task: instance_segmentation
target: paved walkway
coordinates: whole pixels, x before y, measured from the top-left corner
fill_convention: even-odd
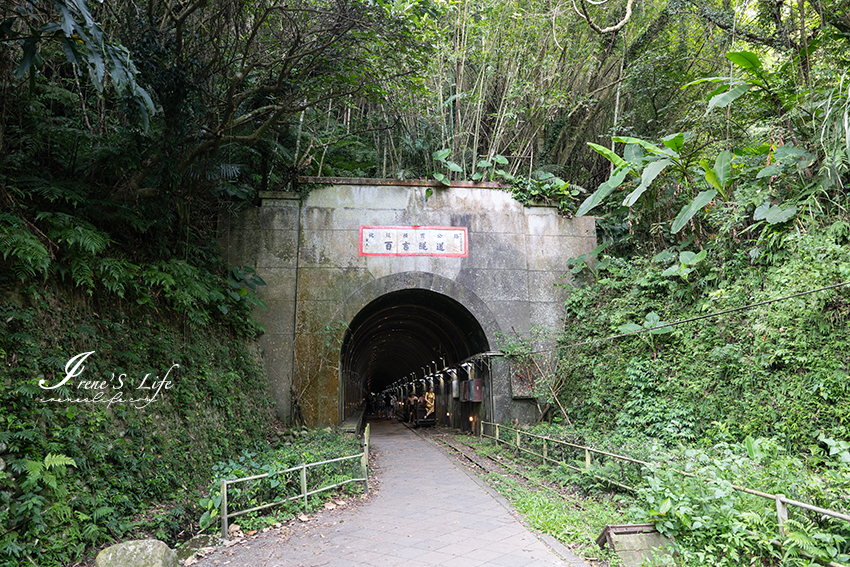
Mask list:
[[[551,538],[546,543],[522,524],[505,500],[428,441],[396,422],[372,421],[372,444],[380,469],[378,487],[368,501],[349,510],[321,511],[315,520],[298,526],[282,538],[276,530],[245,543],[217,551],[195,564],[201,567],[241,566],[252,567],[355,567],[359,566],[450,567],[490,567],[557,566],[586,567],[585,563]]]

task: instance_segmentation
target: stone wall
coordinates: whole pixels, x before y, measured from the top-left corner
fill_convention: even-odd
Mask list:
[[[592,250],[596,244],[594,218],[567,219],[549,207],[524,207],[506,192],[490,186],[453,186],[447,189],[428,182],[417,184],[376,180],[336,180],[335,184],[312,190],[304,198],[298,193],[269,192],[261,194],[262,204],[235,215],[222,215],[219,234],[227,259],[233,264],[254,266],[267,285],[260,294],[270,310],[255,314],[267,329],[261,340],[264,361],[280,417],[290,415],[290,385],[304,390],[304,415],[312,425],[337,424],[341,418],[338,345],[346,324],[369,302],[392,290],[416,288],[430,289],[457,300],[477,318],[492,349],[496,349],[496,333],[526,333],[533,324],[557,329],[562,325],[566,260]],[[360,229],[361,225],[463,227],[468,228],[468,256],[360,256]],[[506,371],[494,371],[490,377],[494,406],[486,418],[500,421],[533,419],[537,411],[533,404],[513,399]]]

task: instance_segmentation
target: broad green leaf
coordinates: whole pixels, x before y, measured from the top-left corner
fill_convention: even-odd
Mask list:
[[[641,184],[631,193],[627,196],[623,203],[624,206],[633,206],[654,180],[667,166],[673,163],[668,158],[649,163],[643,170],[642,175]]]
[[[75,21],[66,4],[61,2],[57,2],[53,4],[57,9],[61,17],[60,25],[66,37],[70,37],[74,34]]]
[[[745,440],[745,445],[750,459],[755,459],[757,454],[755,442],[751,436],[747,436]]]
[[[71,0],[74,5],[83,17],[85,21],[87,26],[91,27],[95,23],[91,14],[84,0]]]
[[[446,161],[445,163],[447,168],[451,171],[457,172],[459,173],[463,171],[460,165],[452,161]]]
[[[680,154],[684,144],[684,133],[680,132],[680,133],[675,134],[662,138],[662,141],[664,145],[676,153],[677,157]]]
[[[771,205],[769,201],[766,201],[756,208],[754,212],[753,219],[756,221],[762,220],[765,218],[768,211]]]
[[[21,62],[15,71],[15,77],[20,78],[24,76],[38,57],[38,42],[36,37],[30,37],[23,40],[22,46],[23,52],[23,57]]]
[[[444,161],[450,153],[451,151],[448,147],[440,150],[433,152],[432,157],[436,160],[440,161]]]
[[[630,333],[643,330],[641,326],[633,323],[629,323],[618,327],[618,331],[621,333]]]
[[[495,169],[494,174],[498,175],[509,181],[514,179],[514,176],[508,172],[502,169]]]
[[[740,84],[725,92],[712,97],[709,101],[706,113],[707,114],[716,107],[719,108],[724,108],[749,91],[752,86],[751,84]]]
[[[658,325],[661,320],[657,313],[653,311],[648,313],[645,317],[645,322],[644,326],[647,328],[653,327]]]
[[[669,149],[665,148],[661,148],[645,140],[631,137],[614,137],[612,141],[628,144],[637,144],[655,155],[665,155],[673,157]]]
[[[716,189],[722,189],[720,182],[716,173],[713,169],[705,169],[705,178],[711,187],[713,187]]]
[[[808,153],[803,149],[789,144],[777,146],[774,154],[777,160],[783,163],[792,163],[805,157]]]
[[[744,51],[740,52],[730,52],[725,54],[726,58],[728,59],[738,66],[751,71],[758,72],[762,68],[762,64],[758,56],[751,52]]]
[[[715,161],[714,170],[717,176],[717,178],[722,188],[727,187],[731,179],[732,174],[731,169],[731,152],[725,150],[717,156]]]
[[[610,149],[594,143],[588,141],[588,145],[593,149],[605,157],[615,165],[615,167],[621,167],[626,165],[626,161]]]
[[[79,66],[81,65],[81,60],[80,55],[76,48],[76,44],[67,37],[63,37],[59,40],[63,50],[68,61]]]
[[[498,154],[497,154],[493,156],[493,161],[501,165],[506,165],[510,162],[504,157]]]
[[[671,276],[676,275],[679,273],[680,265],[678,264],[674,264],[663,271],[661,275],[664,277],[668,277]]]
[[[713,189],[712,190],[700,192],[693,201],[682,208],[674,220],[671,227],[671,232],[674,234],[680,231],[697,212],[711,201],[717,194],[717,190]]]
[[[671,333],[673,330],[672,326],[663,326],[666,322],[661,320],[657,326],[660,328],[655,328],[649,331],[651,335],[657,335]]]
[[[683,90],[689,87],[707,82],[727,82],[729,79],[729,77],[710,77],[706,78],[698,79],[688,83],[679,88]]]
[[[675,254],[669,250],[665,250],[655,255],[652,259],[653,262],[663,262],[671,259],[675,259]]]
[[[614,242],[612,241],[606,241],[594,248],[590,253],[590,258],[595,258],[603,251]]]
[[[764,143],[757,147],[746,147],[740,148],[735,151],[736,155],[765,155],[769,153],[771,149],[771,145],[768,143]]]
[[[478,181],[482,179],[483,177],[483,173],[481,172],[475,172],[471,177],[472,180],[474,181]]]
[[[444,174],[437,172],[433,174],[433,175],[436,180],[445,185],[448,186],[450,185],[450,181]]]
[[[793,205],[783,209],[778,206],[771,206],[766,214],[765,219],[771,225],[782,223],[787,221],[793,217],[797,213],[797,208]]]
[[[612,192],[621,185],[629,171],[628,167],[625,167],[616,169],[610,178],[605,182],[600,185],[598,189],[585,200],[576,212],[576,216],[583,216],[598,205]]]
[[[769,165],[759,171],[756,176],[757,179],[774,176],[780,173],[784,168],[784,166],[778,163],[773,164]]]
[[[658,510],[659,514],[659,515],[663,515],[670,511],[672,508],[672,502],[670,498],[666,498],[662,503]]]
[[[481,160],[478,162],[476,167],[481,168],[487,168],[492,167],[492,163],[489,161],[485,160]]]
[[[707,254],[707,250],[703,249],[695,256],[689,264],[690,265],[694,265],[702,261],[706,258]]]
[[[696,253],[689,251],[682,251],[679,256],[679,260],[681,264],[688,265],[692,265],[696,257]]]
[[[205,511],[203,515],[201,516],[200,521],[200,525],[201,529],[203,529],[209,526],[212,522],[210,511]]]
[[[642,163],[645,154],[643,149],[640,145],[636,144],[627,144],[624,149],[623,158],[632,165],[637,166]]]
[[[707,97],[709,100],[714,97],[722,93],[724,93],[730,90],[734,84],[738,84],[737,82],[733,84],[728,82],[720,85],[710,92]],[[731,78],[727,80],[732,80]]]
[[[433,194],[433,189],[429,187],[429,188],[426,189],[425,196],[426,202]]]

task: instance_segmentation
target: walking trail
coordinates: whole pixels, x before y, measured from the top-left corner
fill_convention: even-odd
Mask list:
[[[357,567],[361,566],[448,567],[509,567],[544,566],[587,567],[584,562],[552,538],[534,533],[524,526],[511,506],[500,496],[430,442],[395,421],[378,420],[371,423],[371,443],[379,468],[378,483],[368,500],[355,506],[339,507],[332,511],[323,510],[308,522],[269,532],[216,551],[193,564],[200,567],[244,566],[249,567]]]

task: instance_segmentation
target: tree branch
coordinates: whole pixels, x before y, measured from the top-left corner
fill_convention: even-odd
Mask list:
[[[622,20],[618,23],[612,26],[605,28],[601,28],[593,22],[587,10],[585,0],[580,0],[581,10],[579,14],[582,18],[586,20],[589,26],[600,35],[616,32],[623,28],[627,24],[631,17],[633,8],[633,0],[627,0],[626,8],[626,12]],[[575,0],[573,0],[573,5],[575,9]]]

